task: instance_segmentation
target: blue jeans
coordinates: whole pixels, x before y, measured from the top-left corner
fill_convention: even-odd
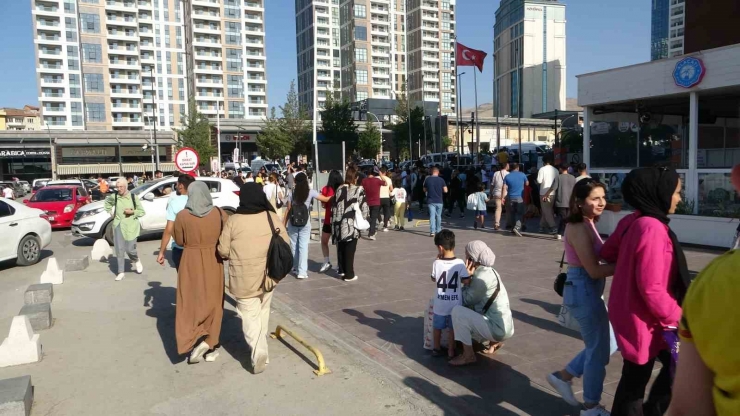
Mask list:
[[[443,207],[443,203],[429,203],[428,206],[429,210],[430,224],[430,233],[435,234],[441,232],[441,218]]]
[[[525,210],[525,205],[521,197],[509,197],[507,203],[508,204],[506,226],[511,229],[515,228],[520,229],[522,226],[522,218],[524,214]]]
[[[310,220],[304,227],[295,227],[288,221],[288,232],[291,242],[291,249],[293,256],[293,263],[298,275],[301,276],[307,276],[308,247],[311,234],[311,225]]]
[[[573,317],[578,321],[585,347],[566,367],[566,371],[577,378],[583,376],[583,393],[584,401],[588,403],[600,403],[609,357],[617,348],[612,329],[608,319],[607,309],[602,296],[604,289],[605,279],[591,279],[585,269],[581,267],[569,267],[563,295],[563,304],[569,308]]]

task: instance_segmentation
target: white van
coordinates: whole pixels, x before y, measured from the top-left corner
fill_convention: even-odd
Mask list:
[[[421,157],[421,160],[424,166],[428,168],[437,165],[442,166],[445,160],[442,154],[438,153],[431,153],[433,154],[428,154]]]
[[[525,154],[533,152],[536,152],[538,156],[542,156],[547,153],[551,151],[550,146],[545,142],[521,142],[521,151]],[[510,146],[501,146],[506,148],[510,153],[518,153],[520,148],[519,143],[515,143]],[[498,153],[498,149],[494,149],[494,154]]]

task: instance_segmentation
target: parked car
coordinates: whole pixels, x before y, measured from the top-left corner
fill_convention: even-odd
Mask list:
[[[35,192],[42,187],[46,185],[47,182],[53,180],[50,178],[41,178],[37,179],[34,179],[32,183],[32,192]]]
[[[31,193],[32,188],[28,181],[19,181],[19,182],[26,193]]]
[[[84,187],[87,192],[89,193],[92,187],[98,185],[90,180],[84,179],[63,179],[61,180],[52,180],[47,182],[45,186],[58,185],[67,185],[80,186]]]
[[[141,185],[131,190],[132,194],[138,196],[145,211],[145,215],[139,219],[141,226],[141,235],[159,234],[164,230],[166,223],[166,207],[169,197],[175,194],[174,190],[177,178],[169,177]],[[113,242],[113,226],[112,217],[104,210],[104,201],[97,201],[81,207],[77,212],[72,222],[72,233],[77,236],[96,238],[105,238],[112,246]],[[205,182],[211,191],[214,205],[231,214],[235,211],[239,204],[239,187],[230,180],[218,178],[204,177],[195,177],[196,180]]]
[[[90,195],[83,186],[73,185],[47,185],[39,190],[29,199],[23,201],[26,206],[39,209],[45,212],[49,222],[53,228],[66,228],[71,226],[74,216],[79,208],[92,202]]]
[[[112,176],[107,179],[108,185],[109,185],[109,189],[114,189],[116,185],[115,185],[117,180],[123,177],[117,176]]]
[[[3,239],[3,244],[0,244],[0,261],[15,259],[17,265],[25,266],[35,264],[40,260],[41,250],[50,244],[52,236],[50,223],[46,219],[46,214],[38,209],[27,207],[19,203],[0,197],[0,233]]]

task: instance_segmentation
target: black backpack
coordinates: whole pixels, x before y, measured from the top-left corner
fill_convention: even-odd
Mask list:
[[[308,222],[309,218],[309,212],[308,208],[305,203],[292,203],[290,211],[290,221],[293,226],[297,227],[301,227],[305,226]]]
[[[281,238],[280,233],[280,229],[275,229],[270,213],[266,212],[272,233],[267,254],[266,267],[266,276],[277,282],[281,281],[293,268],[293,256],[291,250],[290,245]]]

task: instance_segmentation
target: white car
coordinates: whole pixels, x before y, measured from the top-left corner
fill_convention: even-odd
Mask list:
[[[146,215],[140,218],[141,236],[162,233],[166,225],[166,207],[170,196],[175,195],[175,186],[178,178],[168,177],[160,180],[146,183],[133,189],[131,193],[139,197]],[[105,238],[109,244],[113,245],[113,224],[112,217],[104,210],[104,201],[97,201],[82,207],[78,210],[71,224],[72,233],[77,236],[91,237],[96,239]],[[234,213],[239,205],[239,188],[233,181],[225,179],[206,177],[197,177],[196,180],[205,182],[211,191],[214,206],[218,207],[230,214]],[[169,195],[164,191],[168,188],[173,190]]]
[[[45,213],[41,210],[27,207],[16,202],[0,197],[0,233],[3,239],[3,244],[0,244],[0,261],[16,259],[16,264],[23,266],[35,264],[40,260],[41,250],[51,243],[52,235],[51,225],[45,217]]]
[[[19,181],[19,182],[23,188],[26,193],[31,193],[32,188],[31,187],[30,183],[27,181]]]

